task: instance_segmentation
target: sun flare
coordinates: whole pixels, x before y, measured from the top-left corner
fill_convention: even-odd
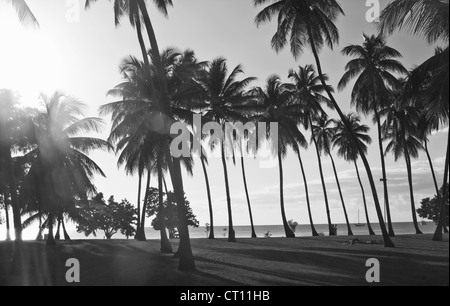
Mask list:
[[[46,36],[42,30],[22,26],[18,20],[14,12],[10,7],[2,5],[0,12],[0,39],[1,43],[0,54],[0,89],[11,89],[16,91],[22,96],[21,101],[23,105],[30,106],[36,106],[38,103],[38,97],[41,92],[50,93],[56,90],[60,87],[62,75],[61,66],[61,57],[56,48],[54,42]]]

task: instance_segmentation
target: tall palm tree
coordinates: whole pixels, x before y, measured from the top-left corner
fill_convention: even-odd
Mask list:
[[[306,0],[302,1],[280,0],[275,2],[268,0],[254,0],[254,5],[261,5],[270,2],[271,4],[258,14],[255,20],[258,25],[270,21],[272,17],[278,15],[278,26],[277,31],[272,40],[272,45],[274,49],[278,51],[282,49],[290,42],[291,52],[295,58],[302,54],[306,47],[310,47],[314,56],[320,80],[333,106],[345,124],[347,129],[351,130],[350,124],[346,121],[346,117],[340,108],[332,92],[327,85],[319,56],[319,52],[326,43],[331,49],[339,40],[339,31],[334,23],[340,15],[344,14],[343,10],[336,0]],[[383,214],[371,168],[362,148],[359,147],[356,137],[352,135],[356,144],[368,176],[372,192],[386,247],[395,247],[383,222]]]
[[[12,5],[13,7],[16,11],[19,19],[21,23],[26,24],[24,25],[30,24],[34,26],[39,26],[39,22],[38,21],[31,10],[27,4],[25,0],[1,0],[0,2],[4,2],[4,3]]]
[[[284,178],[283,159],[286,155],[289,147],[293,148],[299,146],[305,147],[307,142],[304,136],[298,128],[300,115],[302,111],[300,107],[294,103],[292,94],[287,85],[282,83],[278,76],[274,75],[268,78],[265,88],[256,88],[252,91],[252,95],[256,97],[261,110],[260,114],[256,115],[253,119],[258,122],[262,122],[267,124],[274,123],[278,123],[278,144],[271,144],[277,147],[273,148],[278,157],[280,184],[280,202],[282,218],[285,233],[287,238],[295,238],[295,235],[288,223],[285,210],[284,187]],[[265,133],[270,141],[274,131],[269,130]]]
[[[166,76],[166,71],[162,61],[154,27],[150,18],[146,0],[130,0],[129,1],[114,0],[117,7],[131,7],[132,3],[137,6],[139,10],[146,28],[150,44],[153,64],[156,69],[157,78],[152,87],[155,88],[157,84],[160,91],[160,107],[163,113],[167,118],[165,134],[170,135],[170,121],[173,117]],[[169,168],[176,197],[177,209],[180,216],[179,235],[180,233],[180,258],[179,269],[184,271],[195,270],[195,263],[191,246],[187,218],[187,212],[184,195],[183,181],[180,162],[182,160],[174,158],[173,160],[169,160]],[[158,9],[164,16],[168,16],[168,7],[173,5],[172,0],[152,0]],[[97,0],[87,0],[85,5],[89,6],[89,2],[93,2]],[[141,49],[144,54],[144,49],[141,42]],[[143,54],[145,60],[145,55]]]
[[[298,71],[290,70],[288,77],[294,82],[295,88],[291,89],[295,92],[295,101],[301,108],[303,110],[301,120],[302,125],[307,129],[311,128],[311,137],[312,141],[315,145],[323,191],[329,228],[329,235],[332,236],[336,235],[335,229],[332,223],[328,197],[323,170],[322,161],[320,152],[316,137],[312,128],[314,118],[319,118],[325,115],[325,112],[322,107],[323,104],[331,107],[331,101],[323,95],[325,89],[315,71],[314,67],[311,65],[307,65],[304,67],[300,66]],[[302,165],[302,161],[300,160],[305,183],[305,188],[308,189],[306,181],[306,176]],[[307,191],[308,210],[311,217],[311,210],[309,202],[309,196]],[[334,90],[329,86],[328,86],[330,91]],[[313,236],[315,235],[314,228],[313,229]],[[327,76],[324,77],[328,80]],[[312,224],[312,216],[311,219]]]
[[[419,154],[419,151],[422,147],[420,140],[416,137],[417,133],[415,123],[418,119],[419,115],[415,106],[401,106],[394,104],[384,110],[387,118],[383,125],[384,136],[383,138],[389,142],[386,148],[386,153],[393,152],[396,161],[403,156],[405,160],[407,169],[410,194],[411,207],[413,219],[413,223],[417,234],[422,234],[417,221],[417,213],[415,203],[413,183],[412,172],[412,163],[411,158],[418,158]]]
[[[365,42],[361,45],[351,45],[343,49],[342,54],[355,57],[355,58],[347,64],[345,73],[338,85],[339,90],[343,90],[350,82],[353,78],[358,77],[352,92],[352,104],[356,106],[357,110],[365,114],[369,114],[373,113],[378,129],[379,150],[381,159],[384,192],[389,231],[391,236],[395,236],[391,218],[387,176],[382,139],[382,135],[380,110],[386,106],[384,102],[388,100],[388,92],[390,88],[394,88],[400,85],[397,79],[392,73],[407,74],[407,71],[400,62],[394,59],[402,57],[400,53],[387,45],[385,39],[381,36],[370,36],[364,35]]]
[[[208,203],[210,218],[210,226],[209,239],[215,239],[214,224],[214,218],[212,201],[212,197],[209,179],[207,168],[208,162],[208,160],[205,154],[202,154],[201,158],[201,162],[204,175],[207,193]]]
[[[95,174],[106,176],[98,165],[86,155],[94,149],[109,150],[111,147],[108,142],[97,138],[76,136],[82,133],[94,131],[99,133],[102,122],[99,118],[83,118],[83,111],[84,105],[75,99],[56,92],[52,97],[42,96],[45,106],[45,110],[39,113],[33,120],[36,146],[24,157],[30,160],[31,166],[24,185],[24,192],[27,196],[28,202],[37,201],[39,207],[48,214],[48,223],[49,233],[47,245],[55,245],[53,230],[54,224],[61,215],[61,211],[67,211],[74,206],[77,200],[84,199],[95,193],[96,189],[92,182]]]
[[[431,0],[395,0],[382,11],[380,18],[379,29],[381,33],[390,34],[399,30],[405,30],[416,35],[425,37],[429,43],[434,43],[440,40],[446,44],[445,50],[436,54],[414,70],[410,78],[409,90],[411,95],[417,96],[420,89],[425,88],[423,95],[426,108],[430,117],[437,116],[442,120],[448,120],[449,86],[449,50],[448,46],[449,38],[449,24],[448,20],[449,10],[449,1]],[[442,197],[440,219],[433,240],[438,241],[442,241],[442,229],[445,223],[445,218],[446,204]],[[444,187],[448,180],[448,157],[449,153],[447,150],[446,165],[446,170],[444,174]]]
[[[242,66],[238,65],[229,73],[227,62],[225,58],[217,58],[210,63],[206,74],[197,81],[201,87],[205,102],[203,113],[205,120],[211,122],[215,122],[221,126],[223,131],[223,135],[225,136],[225,131],[226,123],[231,122],[246,122],[245,109],[245,103],[249,100],[244,94],[246,87],[255,79],[251,77],[238,81],[236,79],[243,71]],[[235,242],[236,240],[233,221],[232,208],[227,162],[227,157],[229,148],[226,147],[226,137],[221,137],[222,139],[212,142],[214,147],[220,140],[221,156],[224,174],[229,224],[228,225],[228,242]]]
[[[353,236],[353,234],[349,220],[347,210],[340,183],[334,159],[331,152],[332,140],[335,134],[335,122],[333,119],[329,119],[326,115],[316,119],[314,124],[312,127],[313,133],[312,137],[316,138],[315,142],[316,142],[318,150],[320,154],[324,153],[325,155],[330,157],[340,197],[346,221],[348,233],[349,236]]]
[[[361,189],[363,200],[366,219],[367,224],[370,235],[375,235],[370,220],[368,209],[366,196],[364,187],[362,183],[357,161],[359,157],[359,154],[357,149],[350,134],[342,121],[337,121],[336,126],[336,131],[333,137],[333,147],[338,148],[338,156],[343,157],[346,161],[354,163],[359,184]],[[370,129],[367,125],[362,125],[360,117],[353,113],[349,113],[347,117],[353,128],[353,134],[357,137],[361,147],[367,153],[368,147],[372,142],[372,140],[368,133]]]

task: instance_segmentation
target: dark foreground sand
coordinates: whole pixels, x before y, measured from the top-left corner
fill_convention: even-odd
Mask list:
[[[47,249],[44,243],[34,242],[24,242],[22,257],[18,256],[13,264],[14,243],[0,242],[0,285],[68,285],[65,280],[66,269],[65,265],[67,258],[77,258],[81,263],[81,285],[171,285],[180,286],[245,285],[368,285],[364,277],[368,269],[365,265],[368,258],[377,258],[381,264],[381,285],[449,285],[449,250],[448,235],[445,236],[445,242],[432,242],[430,234],[423,236],[402,236],[394,239],[397,249],[387,249],[380,245],[350,245],[348,237],[333,237],[282,239],[275,238],[251,240],[242,239],[233,245],[223,240],[192,240],[198,271],[193,273],[178,272],[177,268],[178,260],[171,256],[159,254],[159,241],[150,241],[142,243],[131,241],[88,241],[60,242],[55,249]],[[357,237],[362,241],[374,240],[374,237]],[[177,242],[173,240],[173,245],[176,250]]]

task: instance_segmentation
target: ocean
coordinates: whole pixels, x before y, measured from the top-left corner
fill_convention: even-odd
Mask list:
[[[259,225],[254,227],[258,237],[263,239],[268,231],[272,238],[278,238],[285,237],[284,229],[282,225]],[[409,222],[401,222],[397,223],[393,223],[394,230],[397,235],[415,234],[415,232],[413,224]],[[236,238],[251,238],[251,226],[235,226]],[[198,228],[190,228],[190,235],[192,239],[207,238],[206,227],[200,227]],[[310,225],[298,225],[295,233],[297,237],[308,237],[312,236]],[[104,239],[102,232],[98,232],[96,237],[91,236],[87,238],[82,234],[78,233],[75,231],[68,231],[72,239]],[[227,238],[228,234],[228,227],[224,226],[215,227],[215,238]],[[429,222],[425,225],[419,225],[424,234],[433,234],[436,228],[434,222]],[[368,230],[367,226],[363,227],[357,227],[352,224],[352,230],[355,236],[359,236],[368,235]],[[145,229],[147,239],[160,239],[160,233],[152,228],[147,228]],[[324,224],[320,224],[315,226],[318,233],[321,234],[328,235],[328,225]],[[346,224],[338,224],[338,235],[347,236],[347,228]],[[381,235],[381,232],[379,224],[372,224],[373,229],[377,234]],[[112,239],[125,239],[125,237],[120,234],[116,234]]]

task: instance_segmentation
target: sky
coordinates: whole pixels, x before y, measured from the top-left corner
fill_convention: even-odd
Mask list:
[[[40,91],[50,93],[57,90],[75,97],[87,105],[86,116],[98,116],[98,107],[113,100],[106,96],[107,91],[122,81],[118,66],[127,55],[141,56],[136,34],[125,19],[120,27],[115,28],[112,4],[107,1],[100,1],[84,12],[84,0],[27,0],[29,5],[40,23],[40,29],[21,26],[10,8],[0,4],[0,88],[9,88],[20,91],[23,105],[39,106],[38,95]],[[245,71],[244,77],[253,76],[259,78],[252,86],[261,86],[271,74],[277,74],[286,82],[289,69],[315,63],[309,51],[295,60],[288,50],[277,53],[271,49],[270,41],[275,31],[275,23],[255,27],[253,20],[261,8],[254,8],[252,0],[174,0],[174,7],[169,9],[169,18],[163,18],[149,0],[150,13],[161,49],[174,46],[183,49],[194,49],[199,60],[208,61],[220,56],[227,57],[230,68],[242,63]],[[324,70],[330,77],[330,84],[336,88],[348,59],[339,52],[348,44],[362,44],[362,33],[375,34],[375,24],[366,21],[366,0],[340,0],[346,15],[336,22],[342,38],[334,50],[324,49],[320,55]],[[281,213],[279,205],[279,192],[278,167],[262,168],[258,160],[249,157],[246,161],[249,188],[255,223],[259,225],[281,225]],[[133,203],[137,200],[137,177],[127,177],[122,169],[117,169],[115,154],[96,152],[90,155],[105,171],[107,178],[96,178],[96,187],[108,197],[113,194],[116,199],[127,199]],[[308,223],[304,186],[297,157],[291,152],[284,161],[285,173],[285,196],[287,217],[303,224]],[[393,156],[387,156],[387,168],[393,221],[408,222],[412,220],[405,160],[394,161]],[[431,56],[435,47],[420,38],[402,32],[389,38],[388,43],[403,54],[402,64],[411,69]],[[315,148],[311,146],[307,151],[302,152],[309,186],[314,220],[318,224],[327,222]],[[354,166],[340,159],[335,159],[351,222],[356,222],[358,210],[363,210],[363,204]],[[184,173],[185,191],[193,209],[202,225],[209,221],[206,191],[201,165],[197,160],[193,178]],[[213,157],[208,168],[211,184],[216,225],[227,225],[226,197],[221,160]],[[230,182],[234,223],[238,225],[249,225],[249,217],[240,166],[229,161]],[[414,187],[417,207],[422,198],[433,196],[434,191],[430,169],[424,152],[413,164]],[[330,161],[326,156],[323,161],[331,208],[333,223],[345,223],[344,215]],[[430,150],[440,185],[442,180],[448,128],[431,136]],[[368,156],[377,184],[382,175],[376,132],[370,118],[362,120],[372,127],[370,134],[374,140]],[[347,89],[335,95],[344,112],[351,111],[350,98],[352,83]],[[371,221],[377,220],[372,198],[368,197]],[[105,118],[105,130],[98,136],[106,139],[109,131],[109,118]],[[367,195],[370,191],[364,169],[360,164]],[[382,201],[382,183],[377,188]],[[388,1],[381,0],[381,8],[385,7]],[[156,186],[157,179],[153,178],[152,185]],[[330,111],[332,117],[337,115]],[[304,135],[309,139],[310,133]]]

